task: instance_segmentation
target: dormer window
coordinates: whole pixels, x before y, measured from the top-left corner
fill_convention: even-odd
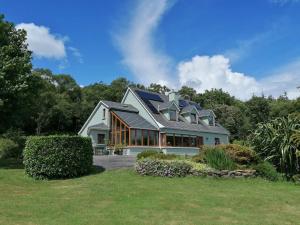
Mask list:
[[[169,116],[171,121],[177,121],[177,119],[176,110],[169,110]]]
[[[191,123],[197,123],[197,118],[195,113],[191,113]]]

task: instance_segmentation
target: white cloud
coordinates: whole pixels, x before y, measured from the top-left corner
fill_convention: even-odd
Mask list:
[[[263,87],[264,93],[273,95],[273,96],[277,97],[282,94],[285,90],[286,91],[289,98],[295,98],[300,97],[300,92],[297,88],[300,84],[300,59],[297,59],[279,68],[275,71],[264,78],[260,80],[260,82]]]
[[[27,38],[28,48],[33,52],[35,56],[39,57],[48,58],[61,59],[66,57],[67,56],[66,52],[65,43],[66,37],[62,37],[54,36],[56,35],[50,33],[50,29],[44,26],[40,26],[36,25],[33,23],[21,23],[17,25],[16,26],[17,29],[22,29],[26,30],[27,34]]]
[[[153,82],[164,84],[170,84],[171,62],[170,58],[157,48],[155,48],[152,36],[155,29],[158,25],[163,14],[169,7],[170,5],[167,0],[149,0],[147,1],[140,1],[136,6],[128,24],[123,30],[119,31],[115,38],[118,46],[123,56],[123,62],[132,72],[139,81],[147,85]]]
[[[135,76],[138,81],[146,85],[152,83],[159,83],[168,85],[170,87],[175,87],[179,88],[183,85],[187,85],[194,88],[199,92],[213,88],[220,88],[239,98],[244,100],[249,98],[254,94],[258,95],[263,94],[277,97],[286,91],[289,97],[294,98],[300,95],[295,86],[300,86],[300,60],[279,69],[261,80],[257,80],[252,76],[247,75],[240,72],[236,72],[231,69],[231,63],[228,56],[221,55],[205,56],[197,55],[186,61],[179,62],[176,66],[170,57],[154,45],[153,35],[163,15],[170,6],[168,0],[145,0],[140,2],[134,10],[128,26],[126,26],[124,31],[118,33],[115,37],[123,57],[123,61]],[[272,32],[268,32],[241,44],[240,47],[230,52],[232,57],[242,57],[244,53],[254,45],[263,40],[269,37]]]
[[[178,66],[178,72],[180,85],[186,85],[192,87],[199,92],[203,92],[208,89],[215,88],[221,88],[226,91],[240,98],[245,99],[250,97],[255,93],[260,92],[259,85],[255,79],[242,73],[234,72],[230,69],[229,59],[224,57],[223,55],[207,56],[197,56],[199,55],[193,57],[190,61],[181,62]]]

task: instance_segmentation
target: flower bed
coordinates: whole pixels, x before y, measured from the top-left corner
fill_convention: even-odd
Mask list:
[[[141,175],[168,177],[183,177],[188,175],[195,176],[213,177],[234,178],[241,178],[256,177],[256,171],[251,169],[239,170],[217,170],[210,167],[205,164],[201,163],[197,163],[187,160],[164,160],[145,158],[147,159],[138,160],[135,166],[135,170]]]

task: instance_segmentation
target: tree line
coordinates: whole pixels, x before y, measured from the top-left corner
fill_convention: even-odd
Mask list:
[[[168,87],[157,84],[152,84],[147,87],[141,84],[131,82],[124,77],[120,77],[114,80],[109,84],[98,82],[81,88],[70,74],[54,74],[51,70],[43,68],[33,68],[32,61],[32,52],[29,51],[26,42],[26,32],[23,30],[16,30],[14,24],[5,20],[3,15],[0,15],[0,134],[15,131],[21,132],[26,135],[32,135],[66,133],[73,134],[77,133],[96,105],[101,100],[107,100],[120,102],[128,86],[136,87],[161,93],[165,93],[170,90]],[[242,140],[246,139],[250,132],[256,128],[258,123],[269,121],[277,117],[283,117],[296,112],[300,112],[300,98],[293,100],[289,99],[285,93],[276,99],[271,96],[252,96],[252,98],[246,101],[242,101],[237,99],[221,89],[215,89],[207,90],[203,93],[198,93],[191,87],[183,86],[178,92],[183,96],[187,96],[193,101],[197,102],[204,108],[212,109],[215,113],[219,122],[231,132],[231,140]]]

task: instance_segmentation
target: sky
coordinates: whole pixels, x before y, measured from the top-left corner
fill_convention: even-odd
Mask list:
[[[5,15],[6,20],[13,22],[17,29],[23,29],[27,31],[29,49],[33,52],[33,64],[35,68],[49,68],[55,73],[71,74],[79,84],[84,86],[97,82],[109,83],[120,76],[125,77],[131,81],[148,85],[152,83],[164,84],[175,90],[186,84],[200,92],[214,88],[221,88],[240,99],[245,100],[254,95],[271,95],[277,97],[285,92],[292,99],[300,96],[300,63],[300,0],[188,0],[101,0],[74,1],[68,0],[28,0],[24,1],[10,0],[0,0],[0,12]]]

